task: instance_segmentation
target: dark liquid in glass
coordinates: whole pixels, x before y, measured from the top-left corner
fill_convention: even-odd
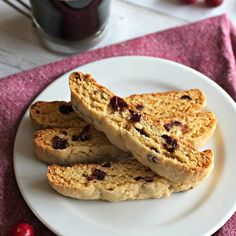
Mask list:
[[[32,9],[33,13],[37,26],[49,36],[56,39],[64,41],[77,41],[84,40],[88,39],[101,32],[104,28],[108,20],[110,8],[110,0],[77,0],[71,1],[49,0],[30,0],[32,5]]]

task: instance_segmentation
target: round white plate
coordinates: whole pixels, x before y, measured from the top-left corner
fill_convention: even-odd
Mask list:
[[[28,110],[23,117],[16,136],[14,150],[14,166],[16,178],[21,192],[26,202],[39,219],[56,234],[66,236],[78,235],[89,236],[93,235],[100,236],[137,236],[141,235],[150,236],[165,236],[169,235],[182,236],[199,236],[212,234],[226,222],[234,212],[236,208],[236,190],[235,186],[236,172],[236,161],[235,154],[236,140],[234,136],[236,132],[236,107],[234,102],[219,86],[203,75],[185,66],[162,59],[136,56],[110,58],[92,63],[79,67],[81,71],[93,74],[96,80],[121,96],[126,96],[130,94],[196,88],[203,90],[207,97],[207,108],[215,113],[218,119],[218,126],[213,137],[204,148],[213,148],[215,155],[215,167],[211,175],[197,187],[184,193],[173,194],[170,198],[155,200],[146,200],[111,203],[103,201],[85,201],[66,198],[56,193],[47,183],[46,174],[47,166],[36,159],[33,154],[32,141],[32,134],[33,130],[30,120]],[[68,85],[68,72],[47,87],[35,100],[69,100],[70,96]]]

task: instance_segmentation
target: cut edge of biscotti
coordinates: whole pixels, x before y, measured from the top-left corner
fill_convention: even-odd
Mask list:
[[[201,147],[206,144],[208,140],[212,137],[216,129],[217,123],[217,119],[214,113],[207,111],[202,112],[193,112],[186,114],[180,114],[176,117],[169,117],[161,119],[153,119],[153,124],[158,123],[165,128],[169,135],[176,136],[180,139],[190,144],[194,147],[197,148]]]
[[[49,102],[45,101],[37,101],[31,105],[30,110],[30,118],[35,128],[38,129],[52,128],[59,127],[70,127],[77,126],[82,127],[86,125],[87,123],[75,113],[70,102],[62,101],[53,101]]]
[[[111,161],[102,163],[86,164],[76,164],[69,166],[52,165],[48,166],[47,175],[49,185],[57,192],[65,196],[78,199],[91,200],[105,200],[113,202],[128,200],[155,199],[169,197],[172,193],[185,191],[195,187],[195,184],[179,184],[173,183],[164,178],[161,177],[135,160],[129,160],[125,161]]]
[[[188,89],[190,90],[168,91],[169,92],[151,93],[137,94],[131,95],[125,98],[126,101],[130,103],[134,106],[139,110],[141,110],[143,114],[152,114],[160,118],[170,117],[175,116],[175,117],[184,113],[186,114],[200,110],[204,108],[206,103],[206,96],[201,90],[197,89]]]
[[[129,104],[123,99],[118,97],[105,87],[100,85],[93,79],[91,75],[80,72],[75,72],[70,75],[69,81],[71,93],[71,99],[74,110],[84,114],[86,121],[93,123],[96,128],[104,132],[111,143],[115,145],[119,148],[125,151],[130,151],[139,162],[148,167],[158,174],[168,179],[173,182],[186,184],[199,182],[209,175],[214,165],[213,154],[211,150],[206,150],[205,152],[201,152],[184,142],[168,135],[165,129],[161,126],[157,124],[153,125],[149,118],[144,115],[133,106]]]
[[[109,160],[118,160],[127,159],[131,158],[131,153],[124,152],[113,145],[109,142],[103,133],[97,130],[91,125],[87,125],[83,127],[57,128],[52,128],[48,129],[38,130],[33,133],[33,142],[34,154],[39,160],[44,162],[48,164],[55,164],[66,165],[76,163],[88,163],[99,162]]]

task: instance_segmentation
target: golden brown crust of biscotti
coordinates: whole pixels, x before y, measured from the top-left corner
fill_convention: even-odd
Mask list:
[[[113,202],[119,201],[140,199],[157,198],[169,197],[174,192],[179,192],[187,190],[195,186],[191,184],[175,184],[161,177],[135,160],[108,162],[98,164],[76,164],[66,167],[55,165],[49,166],[47,173],[48,181],[52,188],[62,195],[78,199],[93,200],[105,200]]]
[[[157,123],[157,124],[162,126],[168,131],[168,135],[175,136],[179,139],[187,142],[196,148],[200,147],[206,144],[207,141],[211,138],[215,131],[217,123],[217,119],[214,113],[205,111],[206,112],[193,112],[186,114],[181,114],[180,113],[178,117],[172,117],[160,119],[156,120],[154,117],[153,123]]]
[[[171,116],[177,117],[190,112],[194,112],[200,110],[205,106],[206,102],[206,97],[202,91],[198,89],[189,89],[191,90],[179,91],[172,91],[157,93],[152,93],[138,94],[132,95],[124,99],[128,102],[133,104],[136,108],[140,108],[143,114],[152,115],[160,119],[167,117],[173,117]]]
[[[145,114],[154,116],[158,119],[169,117],[177,117],[182,116],[187,113],[192,113],[204,107],[206,99],[204,94],[200,90],[196,89],[192,89],[184,91],[174,91],[158,93],[153,93],[136,95],[132,95],[126,98],[127,101],[132,103]],[[48,128],[61,127],[84,126],[85,122],[76,115],[72,110],[70,102],[59,101],[47,102],[42,101],[38,101],[32,105],[30,109],[30,115],[31,119],[37,128]]]
[[[130,151],[136,159],[144,165],[150,168],[155,172],[173,182],[187,184],[202,181],[211,172],[213,165],[213,155],[212,151],[208,150],[204,152],[200,152],[189,145],[173,136],[169,136],[164,127],[158,124],[154,124],[152,120],[140,112],[132,105],[114,95],[110,90],[100,85],[93,79],[91,75],[78,72],[70,74],[69,84],[70,84],[72,106],[76,112],[83,113],[83,118],[94,124],[96,128],[104,132],[111,143],[125,151]],[[118,105],[111,102],[111,98],[116,103],[118,98],[118,103],[122,104],[122,108],[118,111],[113,108]],[[141,115],[140,122],[132,122],[133,113],[136,117]]]
[[[87,124],[82,118],[78,117],[78,116],[73,110],[70,102],[60,101],[47,102],[41,101],[36,101],[30,108],[30,116],[31,120],[36,128],[38,129],[56,127],[67,127],[78,126],[82,127]]]
[[[108,141],[104,134],[97,130],[91,126],[86,126],[86,132],[84,132],[84,128],[77,127],[65,128],[54,128],[35,131],[33,135],[34,152],[36,157],[40,160],[46,163],[51,164],[55,164],[66,165],[74,163],[84,163],[99,162],[107,160],[112,160],[127,159],[132,155],[119,149]]]

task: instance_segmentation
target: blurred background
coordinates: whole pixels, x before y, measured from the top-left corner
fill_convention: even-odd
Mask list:
[[[133,38],[150,33],[163,30],[197,20],[220,14],[227,13],[232,21],[236,23],[236,1],[230,0],[225,0],[221,6],[214,8],[207,7],[202,0],[195,4],[181,4],[179,0],[111,0],[111,9],[107,33],[101,41],[90,50]],[[69,55],[60,54],[52,52],[45,48],[37,34],[36,29],[33,25],[32,20],[10,6],[9,2],[17,6],[26,12],[25,8],[15,0],[0,0],[0,7],[0,78],[17,72],[60,59],[64,58]],[[29,5],[29,0],[21,0]]]

